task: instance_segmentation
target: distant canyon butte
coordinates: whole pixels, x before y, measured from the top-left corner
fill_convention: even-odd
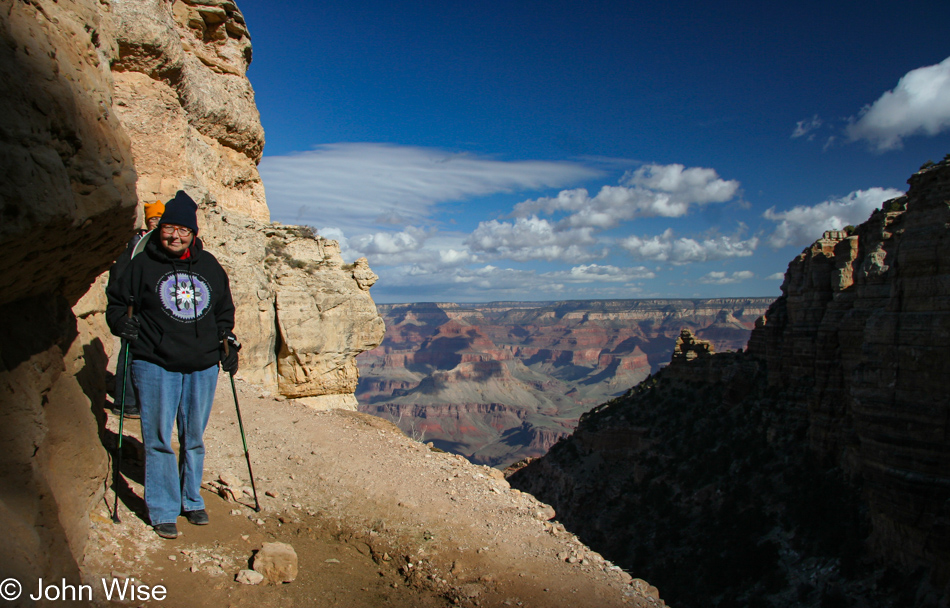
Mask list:
[[[361,411],[389,419],[414,438],[482,464],[505,466],[524,458],[541,456],[559,439],[571,433],[583,412],[622,394],[668,363],[676,340],[683,328],[712,343],[717,352],[743,349],[757,320],[765,313],[773,298],[720,298],[530,302],[377,304],[387,327],[382,345],[357,357],[360,378],[356,394]]]

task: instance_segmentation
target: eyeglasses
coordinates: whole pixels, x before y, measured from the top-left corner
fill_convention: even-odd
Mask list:
[[[162,234],[169,236],[177,232],[178,235],[182,237],[187,237],[193,234],[193,230],[187,227],[179,226],[168,224],[162,224],[161,227]]]

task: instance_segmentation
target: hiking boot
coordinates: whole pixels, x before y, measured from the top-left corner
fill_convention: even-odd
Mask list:
[[[124,418],[129,419],[140,419],[140,408],[136,405],[126,405],[124,413]],[[114,406],[111,410],[115,416],[119,416],[121,412],[119,406]]]
[[[189,523],[196,525],[207,525],[209,522],[209,517],[205,509],[199,509],[201,510],[187,511],[184,514]]]
[[[153,526],[154,531],[161,537],[167,539],[176,539],[178,536],[178,531],[175,523],[161,523]]]

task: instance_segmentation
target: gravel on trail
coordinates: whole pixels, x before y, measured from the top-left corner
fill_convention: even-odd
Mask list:
[[[205,444],[207,449],[203,489],[211,525],[192,526],[182,517],[177,521],[181,535],[175,540],[160,539],[148,526],[142,496],[143,467],[139,421],[125,421],[118,524],[111,522],[112,486],[91,517],[91,533],[83,569],[84,580],[99,588],[101,579],[135,577],[136,584],[163,585],[168,598],[148,604],[169,607],[343,606],[505,606],[556,607],[663,606],[656,589],[608,562],[556,522],[552,508],[509,486],[500,470],[472,464],[460,456],[442,452],[408,438],[390,421],[353,411],[319,411],[273,396],[246,382],[235,380],[261,513],[256,513],[229,377],[221,373]],[[299,556],[299,574],[292,583],[248,585],[236,581],[238,573],[251,567],[253,556],[265,541],[289,543]],[[110,414],[104,435],[114,443],[118,427],[118,418]],[[98,605],[111,605],[100,593],[93,596]]]

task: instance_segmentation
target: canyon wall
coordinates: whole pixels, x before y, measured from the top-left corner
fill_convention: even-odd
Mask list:
[[[808,443],[822,460],[861,480],[871,520],[870,546],[906,568],[933,567],[940,584],[950,583],[950,394],[944,382],[950,372],[950,360],[944,356],[950,333],[950,164],[946,161],[921,170],[910,178],[908,195],[888,202],[852,233],[830,232],[790,263],[783,289],[785,296],[768,309],[767,321],[750,350],[767,361],[770,387],[799,388],[798,406],[809,413]]]
[[[500,302],[481,304],[420,303],[377,306],[387,323],[386,338],[378,348],[357,357],[362,377],[357,392],[362,411],[389,418],[410,435],[480,463],[503,466],[522,458],[540,456],[574,428],[580,415],[595,405],[620,394],[665,364],[681,329],[686,327],[713,341],[718,350],[734,350],[744,346],[756,319],[764,313],[771,298],[725,298],[696,300],[619,300],[534,303]]]
[[[946,605],[950,580],[950,394],[941,383],[950,373],[948,358],[941,356],[950,335],[950,169],[946,160],[912,175],[908,195],[887,202],[854,231],[830,231],[790,262],[780,296],[756,325],[745,353],[710,354],[694,336],[684,335],[670,365],[623,396],[597,407],[582,419],[573,435],[511,477],[512,484],[555,506],[560,518],[589,544],[629,568],[639,567],[654,584],[671,589],[670,603],[685,606],[733,605],[802,606],[852,605],[905,606]]]
[[[0,251],[5,257],[0,296],[0,439],[6,447],[0,475],[0,507],[9,541],[0,559],[0,578],[77,580],[89,527],[87,514],[109,486],[110,466],[106,449],[116,438],[105,428],[106,368],[115,343],[103,321],[105,273],[142,221],[142,203],[167,199],[183,188],[199,203],[200,237],[228,270],[237,309],[236,331],[244,343],[240,375],[292,398],[306,398],[312,407],[355,407],[356,353],[378,345],[385,331],[368,292],[376,278],[363,260],[345,266],[335,242],[316,237],[307,229],[271,224],[257,167],[265,143],[252,89],[244,74],[251,58],[250,38],[240,9],[230,0],[0,0],[0,148],[5,168],[0,189]]]
[[[2,576],[27,581],[43,576],[76,580],[88,528],[87,511],[102,492],[109,465],[99,437],[107,340],[91,337],[103,330],[81,313],[78,318],[70,309],[121,250],[131,234],[137,202],[129,139],[113,109],[111,61],[117,53],[112,22],[91,1],[29,2],[4,1],[0,7],[0,149],[4,168],[0,202],[0,252],[4,257],[0,309],[0,441],[4,446],[0,480],[0,509],[7,541],[0,560]]]

